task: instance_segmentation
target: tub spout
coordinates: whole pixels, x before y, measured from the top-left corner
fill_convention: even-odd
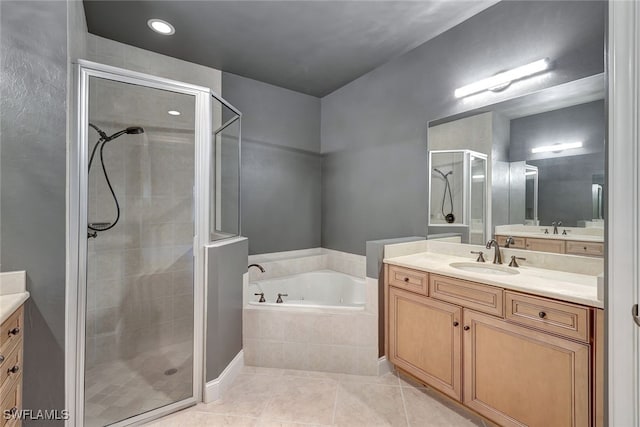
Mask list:
[[[265,271],[265,269],[259,264],[250,264],[248,267],[248,271],[251,267],[255,267],[258,268],[263,274]]]

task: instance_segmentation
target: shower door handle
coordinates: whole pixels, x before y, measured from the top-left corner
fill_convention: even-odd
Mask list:
[[[635,323],[639,328],[640,326],[640,321],[639,308],[638,304],[634,304],[632,307],[632,316]]]

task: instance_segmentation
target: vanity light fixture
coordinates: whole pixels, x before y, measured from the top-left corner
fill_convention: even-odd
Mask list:
[[[169,22],[156,18],[154,18],[147,21],[148,26],[154,31],[160,34],[165,35],[172,35],[175,33],[175,29]]]
[[[583,147],[583,142],[573,142],[571,143],[565,143],[546,146],[535,147],[530,152],[534,153],[557,152],[569,149],[574,149]]]
[[[175,110],[170,110],[167,113],[170,115],[175,116],[179,116],[182,114],[179,111]]]
[[[456,89],[454,94],[457,99],[488,90],[500,90],[505,88],[510,85],[513,81],[519,80],[547,70],[551,68],[552,63],[549,58],[544,58],[525,65],[523,65],[507,71],[501,72],[495,75]]]

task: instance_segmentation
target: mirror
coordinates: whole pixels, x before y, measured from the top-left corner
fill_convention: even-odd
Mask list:
[[[486,156],[487,179],[477,182],[473,178],[467,183],[475,205],[480,206],[478,195],[482,194],[488,210],[486,215],[475,215],[473,205],[469,205],[469,216],[451,223],[442,220],[449,205],[454,206],[455,200],[449,203],[444,196],[446,184],[430,164],[430,176],[429,233],[459,232],[463,243],[482,243],[474,232],[478,228],[487,230],[487,236],[521,234],[545,234],[536,237],[551,238],[546,233],[563,235],[565,239],[603,241],[605,188],[604,183],[605,157],[605,85],[603,73],[431,122],[428,128],[429,159],[435,163],[433,153],[444,150],[473,151]],[[454,180],[454,194],[467,191],[461,183]],[[465,212],[464,200],[471,201],[461,194],[461,213]],[[481,175],[470,169],[467,173],[477,177]],[[477,187],[480,183],[487,189],[483,192]]]

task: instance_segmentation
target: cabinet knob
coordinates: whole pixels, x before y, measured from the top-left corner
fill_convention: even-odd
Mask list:
[[[9,368],[7,372],[10,374],[14,374],[19,372],[20,369],[18,365],[16,365],[11,368]]]
[[[410,279],[407,277],[405,277],[404,280],[405,282],[409,282]]]
[[[587,248],[585,245],[583,248],[586,252]]]
[[[546,313],[543,311],[539,312],[538,314],[540,318],[544,318],[546,317]]]
[[[0,363],[4,362],[5,358],[3,355],[0,355]]]
[[[462,328],[466,331],[467,331],[471,328],[469,326],[465,326]]]
[[[20,332],[20,328],[18,327],[16,327],[14,328],[9,331],[9,335],[16,335]]]
[[[454,328],[455,327],[459,326],[459,322],[458,321],[454,321],[453,324]]]

